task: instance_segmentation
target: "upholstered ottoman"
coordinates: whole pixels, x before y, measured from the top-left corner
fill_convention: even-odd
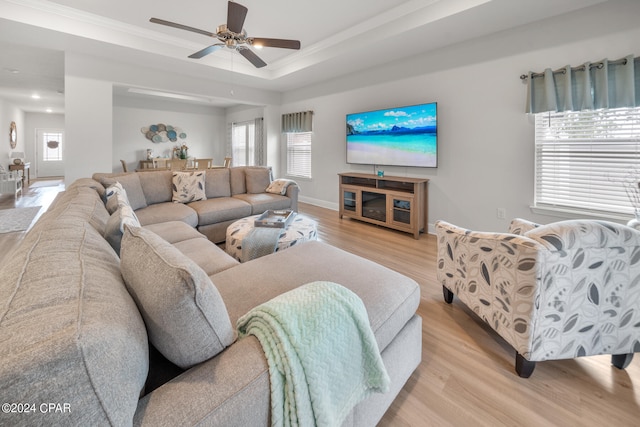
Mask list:
[[[303,242],[313,240],[317,240],[317,227],[314,221],[300,214],[296,214],[295,218],[282,232],[278,240],[275,251],[279,251]],[[253,215],[234,222],[227,228],[226,235],[225,251],[237,260],[241,262],[246,261],[243,257],[242,244],[243,240],[254,228],[254,223],[259,215]]]

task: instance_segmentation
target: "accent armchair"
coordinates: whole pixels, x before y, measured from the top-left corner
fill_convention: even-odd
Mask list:
[[[588,220],[571,220],[542,225],[514,218],[507,233],[490,233],[467,230],[443,221],[436,221],[437,245],[437,277],[442,286],[445,301],[451,304],[454,294],[516,350],[515,369],[519,376],[526,378],[532,374],[536,362],[611,353],[613,366],[625,369],[640,349],[640,231],[612,222]]]

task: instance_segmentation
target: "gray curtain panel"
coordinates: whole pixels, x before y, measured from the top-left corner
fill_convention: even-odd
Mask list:
[[[594,63],[588,62],[576,67],[566,66],[555,71],[548,68],[541,73],[529,72],[527,76],[528,84],[526,113],[576,111],[609,108],[631,107],[640,106],[640,59],[630,55],[618,60],[611,61],[607,59]]]
[[[313,111],[303,111],[305,112],[300,112],[284,114],[282,116],[282,132],[285,133],[312,132],[313,115]]]

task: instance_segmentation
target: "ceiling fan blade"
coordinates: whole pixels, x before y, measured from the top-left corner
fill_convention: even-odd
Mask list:
[[[280,39],[268,38],[252,37],[248,39],[251,45],[257,46],[272,47],[281,48],[294,49],[299,50],[301,45],[300,41],[296,40]]]
[[[172,27],[200,34],[211,37],[217,37],[216,34],[208,31],[202,30],[192,27],[187,26],[169,21],[164,20],[156,18],[150,18],[150,22],[163,25]]]
[[[227,29],[232,32],[237,33],[241,33],[243,28],[244,23],[248,10],[245,6],[239,4],[231,1],[229,1],[228,4]]]
[[[248,60],[257,68],[261,68],[267,65],[264,61],[255,54],[251,49],[247,48],[237,48],[238,52]]]
[[[199,59],[205,56],[218,50],[224,46],[226,46],[222,43],[218,43],[220,44],[215,44],[207,47],[191,55],[190,54],[188,58]]]

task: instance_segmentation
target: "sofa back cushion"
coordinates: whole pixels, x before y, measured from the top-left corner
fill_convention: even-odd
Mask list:
[[[205,272],[201,268],[172,245],[149,230],[125,226],[121,247],[121,271],[128,288],[138,306],[147,326],[151,343],[169,360],[181,368],[186,368],[212,358],[235,340],[235,331],[231,324],[225,305],[218,291]]]
[[[271,172],[270,168],[264,167],[247,167],[245,171],[246,193],[253,194],[264,193],[269,185],[271,181]]]
[[[47,210],[31,229],[36,229],[50,227],[52,220],[74,220],[80,222],[88,222],[101,234],[103,234],[109,217],[106,207],[98,191],[88,187],[76,186],[71,186],[67,190],[58,194]]]
[[[230,179],[230,185],[231,195],[241,194],[246,193],[245,171],[246,167],[229,167]]]
[[[210,169],[206,170],[205,181],[205,191],[207,199],[221,197],[231,197],[230,178],[230,172],[229,168],[217,168],[215,169]]]
[[[147,206],[146,198],[143,191],[138,173],[132,173],[130,174],[122,175],[115,177],[106,177],[101,179],[101,183],[106,187],[108,187],[118,182],[119,182],[126,191],[128,199],[132,208],[135,210],[143,208]]]
[[[159,170],[157,171],[137,172],[147,204],[149,205],[171,201],[173,192],[172,189],[172,171],[166,170]]]
[[[143,321],[122,280],[117,256],[99,232],[87,222],[71,217],[58,219],[59,214],[41,217],[39,228],[33,228],[0,269],[0,361],[0,379],[3,401],[21,403],[31,402],[37,405],[33,413],[6,413],[0,415],[2,425],[130,425],[148,373],[148,341]],[[57,402],[61,404],[61,412],[41,411],[39,404]]]

